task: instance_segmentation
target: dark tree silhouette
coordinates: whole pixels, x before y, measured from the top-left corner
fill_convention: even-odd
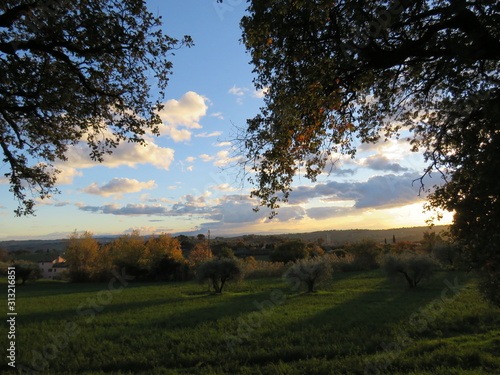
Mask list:
[[[279,202],[288,200],[294,176],[300,171],[314,181],[335,152],[355,156],[354,139],[372,143],[383,137],[396,136],[401,129],[410,129],[415,136],[411,140],[413,150],[423,152],[428,165],[421,177],[436,171],[443,179],[428,196],[429,208],[439,208],[456,212],[451,232],[463,246],[471,267],[483,278],[483,293],[500,306],[500,187],[497,175],[500,168],[500,88],[500,5],[498,1],[432,0],[357,1],[352,0],[328,1],[285,0],[281,1],[252,0],[242,23],[244,43],[251,54],[258,88],[266,88],[265,105],[257,116],[249,120],[246,132],[240,136],[241,153],[247,158],[243,163],[255,172],[249,179],[255,186],[252,194],[275,215]],[[430,187],[421,185],[425,193]]]
[[[10,169],[5,175],[9,179],[11,191],[19,202],[16,215],[34,214],[34,197],[45,198],[56,192],[55,185],[58,171],[54,168],[54,161],[65,160],[68,147],[80,141],[88,142],[90,158],[99,162],[122,141],[145,143],[144,136],[147,130],[158,135],[159,111],[172,65],[167,58],[169,53],[182,45],[192,45],[191,39],[187,37],[180,41],[162,34],[160,20],[147,11],[144,0],[29,0],[24,1],[4,0],[0,6],[0,146],[3,153],[3,161]],[[150,95],[149,76],[154,76],[160,92],[156,99]]]

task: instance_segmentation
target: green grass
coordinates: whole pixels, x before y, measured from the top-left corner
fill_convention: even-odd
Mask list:
[[[323,286],[318,293],[308,294],[293,290],[279,279],[248,280],[229,287],[224,295],[216,296],[206,293],[206,286],[189,283],[130,283],[121,291],[110,292],[107,284],[74,284],[44,281],[17,287],[17,366],[37,367],[40,374],[341,374],[385,373],[394,374],[497,374],[500,369],[500,313],[480,300],[471,280],[461,273],[438,273],[432,281],[415,290],[390,283],[377,271],[372,272],[337,274],[331,282]],[[467,287],[457,295],[449,291],[444,281],[453,284],[455,278]],[[436,303],[447,289],[446,298],[455,297],[443,303]]]

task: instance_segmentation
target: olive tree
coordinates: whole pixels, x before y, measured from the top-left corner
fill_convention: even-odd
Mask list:
[[[240,262],[234,259],[217,259],[213,260],[207,261],[198,266],[196,273],[196,279],[200,284],[208,280],[216,294],[221,294],[226,282],[231,281],[240,281],[243,277],[243,270]]]
[[[389,278],[396,280],[405,279],[410,288],[415,288],[422,280],[430,278],[434,272],[437,263],[428,255],[410,254],[395,255],[393,254],[386,254],[382,259],[381,266]]]
[[[287,282],[291,284],[293,289],[297,289],[302,285],[306,285],[308,293],[315,292],[314,287],[320,283],[329,279],[332,275],[332,269],[330,263],[325,260],[311,259],[301,259],[293,263],[284,274],[283,277]]]

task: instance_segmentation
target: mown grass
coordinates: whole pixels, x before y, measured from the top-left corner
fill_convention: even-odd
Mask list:
[[[373,373],[406,374],[497,374],[500,369],[500,312],[490,307],[478,297],[471,279],[461,273],[438,273],[432,281],[415,290],[388,282],[379,271],[367,272],[338,274],[317,293],[309,294],[294,290],[279,278],[247,280],[238,285],[230,285],[225,295],[215,296],[207,293],[206,286],[189,283],[130,283],[121,290],[109,291],[108,284],[74,284],[44,281],[17,287],[17,367],[37,370],[41,374],[328,374],[354,374]],[[465,286],[457,295],[450,288],[456,284]]]

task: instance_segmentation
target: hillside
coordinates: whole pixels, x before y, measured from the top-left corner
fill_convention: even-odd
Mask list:
[[[336,246],[340,246],[346,243],[355,242],[365,239],[368,239],[383,243],[385,239],[388,242],[392,242],[394,236],[397,241],[418,241],[422,239],[424,232],[434,232],[439,233],[447,229],[449,226],[442,226],[435,226],[431,229],[426,226],[403,228],[398,228],[378,230],[359,229],[343,230],[332,230],[301,233],[270,235],[246,235],[229,238],[232,240],[242,240],[248,243],[261,242],[273,242],[280,238],[297,239],[301,239],[305,241],[316,241],[322,237],[325,245]]]
[[[425,226],[420,227],[400,228],[377,230],[360,229],[319,231],[306,233],[282,234],[277,235],[259,234],[245,235],[234,237],[227,237],[224,239],[235,240],[242,240],[250,244],[254,243],[271,242],[275,242],[281,238],[297,239],[298,238],[307,241],[316,241],[320,238],[324,239],[326,245],[335,246],[339,246],[349,242],[355,242],[364,239],[370,239],[378,242],[382,242],[386,239],[391,243],[393,236],[399,241],[418,241],[422,239],[424,232],[428,231],[441,232],[447,228],[447,226],[436,226],[431,229]],[[24,240],[0,241],[0,247],[9,251],[22,250],[28,250],[33,252],[37,250],[51,251],[54,250],[58,252],[66,250],[65,249],[67,239],[59,239],[57,240]],[[102,243],[106,243],[111,241],[115,238],[109,237],[97,237],[98,241]]]
[[[392,242],[394,236],[397,241],[418,241],[422,239],[424,232],[434,232],[439,233],[447,229],[447,226],[436,226],[431,229],[426,226],[421,227],[399,228],[380,230],[369,230],[363,229],[322,231],[296,234],[288,234],[282,236],[289,238],[299,238],[308,241],[316,241],[320,238],[324,239],[326,245],[340,245],[351,242],[356,242],[362,239],[368,239],[380,242],[388,241],[386,242]]]

